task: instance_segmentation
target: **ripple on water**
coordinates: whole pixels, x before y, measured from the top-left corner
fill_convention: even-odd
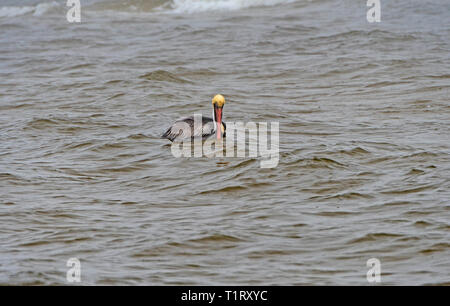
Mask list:
[[[192,82],[186,79],[180,77],[173,73],[163,70],[157,70],[155,71],[149,72],[144,74],[140,76],[141,79],[145,79],[149,81],[161,81],[177,83],[192,83]]]

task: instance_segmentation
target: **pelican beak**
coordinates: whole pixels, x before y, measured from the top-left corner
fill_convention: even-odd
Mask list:
[[[216,130],[216,137],[217,139],[221,139],[222,137],[222,113],[223,107],[224,106],[220,107],[215,104],[214,105],[214,110],[215,120],[217,125]]]

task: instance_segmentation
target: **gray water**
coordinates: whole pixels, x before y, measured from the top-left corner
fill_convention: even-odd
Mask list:
[[[82,285],[366,285],[367,259],[376,258],[381,262],[381,284],[403,285],[450,284],[450,103],[450,3],[446,1],[381,1],[381,23],[366,22],[366,1],[212,1],[198,5],[202,1],[82,0],[82,23],[67,23],[65,1],[2,1],[0,10],[0,284],[35,285],[66,284],[67,259],[80,259]],[[259,158],[173,158],[168,141],[158,137],[175,119],[195,113],[212,114],[211,97],[220,92],[228,99],[224,109],[224,122],[280,122],[280,159],[277,168],[261,169]],[[257,3],[248,7],[242,3]]]

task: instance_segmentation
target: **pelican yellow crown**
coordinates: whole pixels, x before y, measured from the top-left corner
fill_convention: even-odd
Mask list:
[[[225,103],[225,97],[220,94],[218,94],[213,97],[212,102],[213,105],[217,105],[218,107],[222,108]]]

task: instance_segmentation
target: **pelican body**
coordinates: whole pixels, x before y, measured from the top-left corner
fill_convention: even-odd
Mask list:
[[[173,142],[176,141],[181,141],[196,137],[209,138],[215,134],[216,140],[226,136],[226,124],[222,120],[222,112],[225,102],[225,98],[219,94],[212,99],[213,108],[214,110],[212,118],[201,116],[201,124],[196,124],[199,126],[195,126],[195,117],[191,116],[178,119],[171,127],[170,126],[161,137],[168,139]]]

